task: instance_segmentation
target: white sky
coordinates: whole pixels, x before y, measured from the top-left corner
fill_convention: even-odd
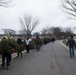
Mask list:
[[[59,0],[13,0],[12,3],[13,1],[12,5],[14,5],[14,6],[6,8],[4,7],[0,7],[0,34],[1,32],[2,34],[1,29],[6,28],[8,28],[13,29],[17,31],[20,30],[19,18],[22,17],[23,17],[24,14],[33,15],[31,16],[37,17],[39,18],[41,22],[39,26],[34,30],[34,32],[38,31],[42,31],[40,30],[45,27],[49,24],[50,25],[49,27],[53,26],[58,27],[56,26],[66,27],[70,27],[74,28],[75,26],[75,20],[69,20],[67,16],[68,16],[67,14],[62,11],[59,7],[60,7]]]

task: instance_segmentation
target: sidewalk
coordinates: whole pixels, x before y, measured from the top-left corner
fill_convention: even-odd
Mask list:
[[[17,53],[14,53],[11,55],[13,59],[14,58],[17,56]],[[0,65],[2,63],[2,59],[0,57]],[[23,51],[21,52],[24,53],[27,51],[25,50]]]

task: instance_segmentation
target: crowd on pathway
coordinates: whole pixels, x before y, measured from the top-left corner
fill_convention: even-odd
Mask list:
[[[2,66],[1,64],[2,68],[5,68],[5,66],[7,70],[8,70],[10,65],[11,59],[11,54],[14,53],[14,44],[13,43],[14,39],[9,37],[11,36],[10,35],[4,36],[1,40],[0,46],[1,50],[2,60]],[[22,52],[23,42],[20,36],[19,35],[16,41],[16,42],[18,46],[16,53],[17,51],[17,57],[15,58],[21,57],[22,59],[23,55]],[[29,50],[30,52],[29,45],[32,40],[29,36],[26,36],[24,40],[25,44],[26,51],[28,56],[29,56]],[[36,38],[35,45],[36,43],[36,48],[39,52],[39,49],[37,49],[38,47],[37,46],[41,47],[40,46],[38,42],[40,38],[39,37],[38,35]],[[6,59],[6,63],[5,61]],[[5,64],[6,64],[7,65],[5,65]]]
[[[11,39],[9,35],[5,36],[1,39],[1,46],[0,44],[2,58],[2,66],[1,64],[2,68],[5,68],[5,66],[7,70],[8,70],[10,65],[11,59],[11,54],[14,53],[14,49],[13,46],[14,48],[13,41],[14,41],[12,37]],[[74,58],[74,48],[76,47],[75,40],[74,41],[73,36],[70,36],[72,37],[68,39],[66,46],[69,45],[69,50],[71,59],[72,58]],[[23,56],[22,51],[23,43],[22,45],[23,42],[20,36],[19,35],[16,41],[18,47],[16,53],[17,51],[17,58],[20,57],[22,58]],[[27,53],[28,57],[29,55],[29,50],[30,52],[29,45],[32,40],[29,36],[26,36],[24,40],[25,44],[26,48],[25,46]],[[38,36],[36,36],[35,44],[35,48],[36,48],[38,52],[40,50],[41,46],[39,43],[40,37]],[[55,40],[53,37],[52,40],[53,44]],[[6,59],[6,63],[5,61]],[[5,65],[5,64],[6,64],[7,65]]]

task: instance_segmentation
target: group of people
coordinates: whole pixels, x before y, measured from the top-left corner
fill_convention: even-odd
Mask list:
[[[6,68],[8,71],[11,60],[11,53],[12,43],[10,37],[6,36],[4,36],[1,41],[1,46],[0,47],[1,47],[2,61],[2,68],[4,68],[5,66],[5,61],[6,59]],[[70,36],[72,37],[68,39],[66,46],[69,45],[70,56],[71,58],[74,57],[74,47],[76,47],[75,40],[74,41],[73,36]],[[23,40],[22,42],[22,40],[19,36],[17,40],[17,41],[19,49],[17,52],[17,57],[21,56],[21,59],[23,57],[22,52],[22,48],[21,48]],[[28,35],[24,41],[25,41],[25,42],[27,54],[29,55],[29,44],[31,40]],[[40,45],[39,47],[39,43],[38,43],[40,38],[39,37],[38,35],[36,38],[36,43],[35,41],[36,45],[36,48],[39,52]]]
[[[17,57],[19,57],[19,53],[21,56],[21,59],[23,55],[22,54],[22,50],[21,45],[22,47],[22,41],[21,37],[18,37],[17,42],[19,46],[19,49],[17,53]],[[26,46],[27,53],[29,56],[29,44],[31,40],[28,35],[25,40],[24,39]]]
[[[5,65],[7,70],[9,69],[9,67],[11,60],[11,50],[13,47],[11,40],[12,41],[10,38],[11,37],[5,36],[4,36],[1,41],[1,46],[0,47],[1,47],[2,61],[2,68],[5,68]],[[22,42],[22,40],[19,36],[17,40],[18,48],[19,50],[17,52],[17,57],[21,56],[21,59],[23,57],[22,52],[22,48],[21,48],[23,40]],[[28,56],[29,54],[29,44],[31,40],[28,35],[25,40],[26,49]],[[5,63],[5,59],[6,61],[6,66]]]

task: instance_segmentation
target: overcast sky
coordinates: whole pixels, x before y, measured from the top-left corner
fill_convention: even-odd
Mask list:
[[[0,32],[1,34],[1,29],[4,29],[9,28],[13,29],[17,31],[20,30],[19,19],[21,17],[25,14],[30,15],[34,16],[32,17],[37,17],[39,18],[41,23],[40,24],[34,31],[34,32],[39,31],[41,31],[41,29],[49,25],[49,27],[53,26],[58,27],[56,26],[66,27],[70,27],[74,28],[75,26],[75,20],[69,19],[68,20],[69,15],[68,15],[62,11],[59,7],[61,7],[60,5],[60,1],[58,0],[14,0],[12,1],[12,5],[14,5],[14,6],[6,8],[4,7],[0,7]]]

